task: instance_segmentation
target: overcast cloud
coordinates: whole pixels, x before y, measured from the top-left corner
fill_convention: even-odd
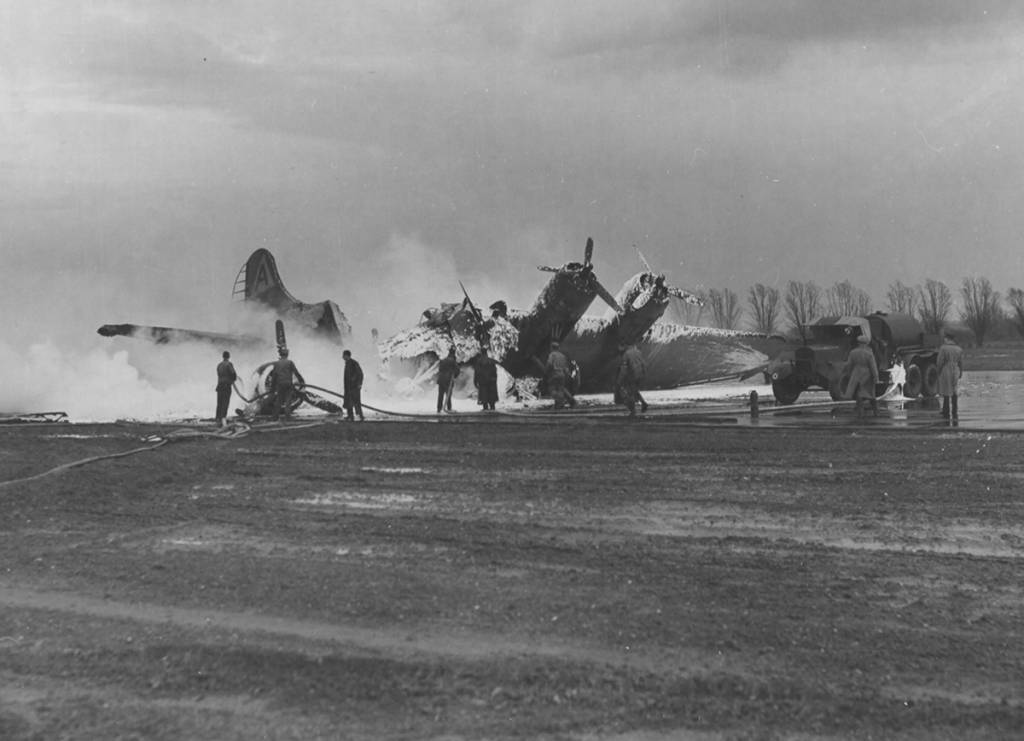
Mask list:
[[[746,288],[754,282],[852,280],[882,304],[887,283],[938,278],[956,287],[965,275],[987,275],[999,290],[1024,285],[1019,239],[1024,231],[1024,140],[1020,118],[1024,106],[1024,14],[1018,1],[674,0],[663,2],[224,2],[59,2],[9,0],[0,11],[0,240],[5,344],[16,347],[33,337],[106,343],[93,332],[101,323],[130,321],[225,330],[232,279],[253,248],[270,247],[290,290],[305,301],[334,298],[363,333],[371,322],[387,333],[412,323],[425,305],[458,297],[460,278],[485,303],[500,297],[528,304],[546,279],[534,266],[579,259],[587,236],[595,238],[597,272],[613,290],[639,268],[633,245],[680,286]]]

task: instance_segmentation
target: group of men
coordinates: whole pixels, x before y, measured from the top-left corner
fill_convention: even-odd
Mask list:
[[[257,369],[257,374],[261,374],[270,367],[266,382],[267,392],[271,397],[271,415],[276,422],[282,414],[289,414],[295,404],[296,396],[306,384],[305,379],[289,356],[289,348],[281,346],[278,350],[279,356],[277,360],[262,364]],[[348,420],[354,420],[356,414],[361,422],[364,418],[361,402],[361,390],[364,378],[362,368],[348,349],[342,352],[344,362],[343,383],[344,409]],[[223,351],[221,361],[217,367],[216,404],[215,423],[219,428],[225,425],[233,387],[238,375],[231,361],[230,351]]]
[[[266,383],[267,392],[271,397],[270,411],[274,421],[292,410],[297,395],[305,385],[305,379],[289,356],[289,349],[281,346],[278,360],[265,363],[257,368],[257,375],[270,368]],[[644,359],[635,346],[619,345],[621,361],[616,382],[616,398],[626,405],[631,416],[635,416],[637,403],[644,412],[648,408],[639,391],[645,372]],[[577,403],[572,390],[573,364],[560,348],[558,342],[553,342],[544,368],[548,389],[556,409],[575,407]],[[484,346],[473,361],[474,379],[478,402],[484,410],[495,410],[498,399],[498,380],[497,363],[489,354],[488,347]],[[364,380],[363,370],[347,348],[342,354],[344,363],[343,380],[343,406],[346,421],[365,420],[362,407],[361,392]],[[237,376],[228,351],[224,351],[217,367],[216,404],[215,424],[220,428],[226,424],[231,395]],[[452,347],[438,365],[436,410],[438,414],[452,411],[452,392],[460,370],[455,351]]]
[[[474,377],[473,381],[477,391],[478,402],[484,410],[495,410],[498,399],[497,379],[497,362],[490,356],[487,346],[482,346],[480,352],[473,360]],[[460,368],[456,358],[456,352],[453,346],[445,357],[441,359],[438,366],[436,410],[438,414],[452,412],[452,397],[456,379],[460,374]]]
[[[878,407],[875,389],[879,381],[879,371],[874,354],[869,346],[869,338],[862,334],[857,337],[857,344],[849,353],[844,371],[850,375],[845,392],[846,399],[854,399],[857,416],[864,416],[866,405],[877,416]],[[936,368],[938,372],[937,391],[943,399],[941,415],[944,419],[958,419],[958,389],[963,370],[962,365],[962,350],[951,333],[946,332],[936,357]],[[890,382],[898,387],[901,393],[906,377],[901,361],[897,357],[890,372]]]

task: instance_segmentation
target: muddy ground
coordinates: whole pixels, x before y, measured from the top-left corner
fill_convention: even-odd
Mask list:
[[[25,425],[0,429],[0,480],[25,479],[71,461],[142,449],[0,488],[0,738],[6,739],[819,739],[1020,739],[1024,722],[1021,561],[1024,557],[1022,436],[947,429],[899,430],[854,422],[840,429],[758,429],[621,419],[561,419],[537,418],[347,423],[255,430],[239,438],[193,437],[194,430],[133,425]]]

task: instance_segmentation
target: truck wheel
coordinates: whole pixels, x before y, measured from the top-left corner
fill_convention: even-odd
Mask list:
[[[912,363],[906,367],[906,378],[904,384],[904,396],[911,398],[915,398],[920,395],[923,382],[923,374],[920,366],[916,363]]]
[[[803,389],[796,383],[789,379],[785,379],[781,381],[772,381],[772,388],[773,394],[777,403],[783,405],[789,405],[795,403]]]
[[[935,364],[931,363],[923,367],[922,394],[925,398],[931,398],[937,395],[938,387],[938,378],[939,374]]]

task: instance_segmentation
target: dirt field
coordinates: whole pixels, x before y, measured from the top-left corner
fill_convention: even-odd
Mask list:
[[[176,437],[168,426],[12,426],[0,429],[0,481],[33,476],[59,464],[156,445],[151,433],[173,442],[0,488],[0,738],[7,739],[740,739],[1020,739],[1024,716],[1021,564],[1024,553],[1021,436],[945,430],[896,430],[853,424],[841,430],[751,429],[625,420],[553,420],[550,416],[527,421],[372,422],[257,431],[236,439]]]

